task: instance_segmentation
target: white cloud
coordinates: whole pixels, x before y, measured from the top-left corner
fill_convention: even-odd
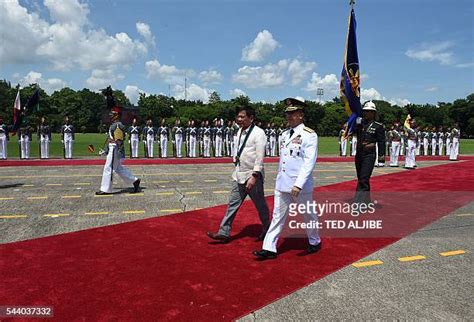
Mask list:
[[[404,53],[410,58],[422,61],[427,61],[431,62],[433,61],[438,62],[442,65],[449,65],[453,63],[453,54],[451,51],[447,51],[452,47],[453,47],[453,43],[449,41],[444,42],[429,44],[421,44],[418,49],[409,49]]]
[[[472,63],[464,63],[456,64],[455,67],[460,68],[469,68],[474,67],[474,62],[470,62]]]
[[[428,88],[424,91],[429,92],[435,92],[439,90],[439,87],[435,86]]]
[[[138,86],[132,85],[127,85],[124,92],[125,96],[129,99],[131,103],[135,105],[138,101],[141,93],[147,94],[146,92],[138,88]]]
[[[288,67],[288,73],[290,77],[291,85],[296,85],[300,84],[303,80],[307,78],[312,71],[316,68],[317,64],[314,62],[301,62],[297,59],[293,59],[295,60],[291,61]]]
[[[105,88],[110,85],[112,85],[116,82],[125,78],[125,76],[116,72],[112,67],[111,69],[94,69],[91,74],[91,76],[85,81],[88,87],[93,90],[97,90]]]
[[[247,96],[246,92],[240,89],[236,88],[234,89],[229,91],[229,93],[232,97]]]
[[[215,90],[211,89],[205,88],[199,86],[194,83],[193,83],[187,87],[186,92],[186,96],[187,100],[192,100],[196,101],[199,100],[205,103],[208,103],[210,94]],[[177,85],[173,86],[173,96],[177,99],[185,99],[185,95],[184,90],[185,92],[184,85],[177,84],[179,85]]]
[[[365,89],[362,88],[361,91],[361,103],[363,103],[370,100],[385,100],[385,99],[375,88]]]
[[[147,43],[153,47],[156,47],[155,38],[152,33],[149,25],[145,23],[141,22],[137,22],[136,25],[137,32],[144,38]]]
[[[52,22],[44,20],[36,13],[29,13],[27,9],[19,4],[18,0],[10,0],[8,1],[0,1],[0,12],[2,12],[2,19],[0,19],[0,30],[8,30],[8,33],[2,33],[2,44],[0,48],[0,61],[5,64],[12,63],[46,63],[58,70],[70,70],[78,67],[84,70],[88,70],[100,68],[105,69],[120,66],[126,66],[134,62],[141,56],[147,53],[147,48],[145,44],[138,40],[131,39],[126,33],[121,32],[114,35],[109,35],[102,29],[94,29],[88,19],[89,9],[87,5],[76,0],[45,0],[44,2]]]
[[[311,79],[306,85],[304,89],[305,91],[312,92],[316,94],[318,88],[322,88],[325,95],[338,95],[339,91],[339,80],[335,74],[328,74],[322,77],[317,73],[313,72]]]
[[[222,80],[222,76],[218,71],[214,70],[210,69],[212,70],[204,71],[200,72],[198,78],[202,81],[204,85],[211,84],[219,84]]]
[[[30,71],[28,74],[19,80],[20,85],[23,87],[27,86],[31,84],[38,84],[46,93],[51,94],[55,91],[63,88],[67,86],[67,82],[58,78],[54,78],[44,79],[41,73],[33,71]]]
[[[161,65],[157,59],[150,61],[145,62],[145,69],[147,72],[147,77],[151,79],[158,79],[170,84],[184,83],[185,77],[191,77],[195,75],[194,71],[190,70],[179,69],[173,65]]]
[[[257,67],[246,66],[239,68],[237,73],[232,76],[234,82],[242,84],[249,88],[260,88],[279,87],[288,82],[292,85],[297,85],[303,81],[316,66],[316,62],[302,62],[297,59],[290,60],[286,59],[282,59],[275,64],[267,64],[263,66],[255,66]]]
[[[242,60],[244,61],[257,62],[261,61],[266,57],[272,53],[280,44],[274,39],[272,34],[268,30],[264,30],[259,32],[253,42],[251,43],[242,50]]]
[[[403,107],[411,103],[408,99],[394,98],[396,99],[393,99],[389,100],[389,102],[392,106],[395,105],[402,107]]]
[[[296,96],[295,98],[300,101],[304,102],[305,100],[305,98],[301,96]]]

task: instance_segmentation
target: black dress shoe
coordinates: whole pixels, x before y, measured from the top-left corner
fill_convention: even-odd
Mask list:
[[[277,253],[265,250],[262,250],[258,251],[254,251],[253,254],[258,258],[263,260],[270,259],[276,259],[277,257]]]
[[[136,193],[140,191],[140,183],[141,181],[142,180],[138,179],[133,183],[134,189],[134,193]]]
[[[112,193],[109,193],[101,191],[98,191],[94,194],[97,195],[109,195]]]
[[[228,243],[230,241],[230,237],[228,236],[223,235],[219,234],[215,234],[211,232],[208,232],[206,233],[208,237],[214,240],[220,241],[222,243]]]
[[[312,254],[317,252],[321,249],[322,245],[322,242],[321,242],[316,245],[311,245],[306,249],[306,253],[308,254]]]

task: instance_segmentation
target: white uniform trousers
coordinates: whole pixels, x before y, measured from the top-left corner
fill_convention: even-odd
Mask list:
[[[409,138],[407,146],[407,151],[405,161],[405,167],[408,168],[414,168],[416,165],[416,151],[415,153],[416,148],[416,144],[415,140],[410,140]]]
[[[439,140],[438,143],[438,155],[441,155],[439,156],[443,155],[444,145],[443,141],[441,140]]]
[[[402,138],[400,142],[401,142],[400,151],[400,155],[404,155],[406,151],[405,152],[406,148],[406,144],[404,139]]]
[[[286,223],[289,212],[289,205],[294,202],[290,194],[286,192],[281,192],[275,189],[274,202],[274,207],[271,224],[265,237],[262,248],[267,251],[276,252],[277,250],[277,245],[279,237]],[[306,234],[309,240],[309,245],[316,245],[320,243],[319,233],[317,229],[306,229]],[[303,204],[307,205],[313,201],[312,192],[301,193],[296,200],[297,204]],[[307,212],[303,214],[305,223],[313,222],[316,224],[318,220],[317,212]],[[305,207],[314,210],[315,207]]]
[[[120,156],[120,152],[116,145],[117,144],[109,144],[109,153],[108,151],[106,162],[104,166],[101,185],[100,191],[110,193],[112,192],[112,178],[113,172],[117,173],[122,179],[125,183],[130,185],[134,183],[137,179],[137,177],[133,176],[131,172],[126,168],[122,164],[122,160]]]
[[[450,152],[452,145],[451,139],[449,138],[447,138],[446,141],[446,155],[450,155],[451,154]]]
[[[210,147],[211,141],[210,137],[206,136],[204,136],[203,143],[203,156],[206,157],[210,157]]]
[[[2,134],[1,136],[0,134],[0,159],[7,159],[7,140],[6,135]]]
[[[134,158],[138,158],[139,137],[138,135],[139,134],[131,134],[130,141],[131,153],[131,157]]]
[[[189,140],[189,148],[188,153],[190,157],[196,157],[196,141],[197,141],[195,136],[190,136],[188,142]]]
[[[223,141],[221,137],[217,136],[216,137],[215,142],[216,140],[215,153],[215,157],[222,157],[222,141]]]
[[[271,136],[270,139],[270,154],[272,157],[276,156],[276,137]]]
[[[167,157],[167,153],[168,137],[165,135],[160,135],[160,139],[161,155],[162,158],[166,158]]]
[[[146,142],[145,140],[146,144],[147,153],[149,158],[153,158],[154,156],[154,136],[152,135],[148,135],[147,133]]]
[[[69,133],[65,133],[64,136],[63,144],[64,152],[64,157],[67,159],[71,159],[72,157],[72,150],[73,142],[72,135]]]
[[[432,156],[435,156],[436,154],[437,141],[436,140],[432,140],[431,145],[432,152]]]
[[[176,134],[175,137],[175,143],[176,157],[182,158],[182,146],[183,138],[182,134]]]
[[[420,145],[421,141],[418,140],[416,143],[415,153],[417,157],[418,156],[420,155]]]
[[[21,150],[20,158],[25,159],[29,159],[30,153],[30,142],[29,137],[23,137],[25,138],[20,138],[20,152]]]
[[[398,166],[398,162],[400,146],[400,142],[398,141],[392,141],[391,145],[390,162],[390,166]]]
[[[457,138],[453,138],[452,141],[452,143],[450,151],[450,160],[456,160],[458,159],[459,149],[459,139]]]
[[[351,155],[354,156],[356,155],[357,147],[357,138],[352,138],[352,148]]]
[[[426,137],[424,140],[423,138],[423,142],[424,154],[426,156],[428,155],[429,141]]]
[[[347,156],[347,139],[344,139],[340,141],[341,151],[341,155],[343,156]]]
[[[48,136],[41,135],[40,138],[40,157],[43,159],[49,158],[49,141],[50,143]]]

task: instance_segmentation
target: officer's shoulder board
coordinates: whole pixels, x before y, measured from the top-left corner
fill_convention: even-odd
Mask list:
[[[304,127],[304,131],[311,133],[315,133],[316,132],[312,129],[308,127]]]

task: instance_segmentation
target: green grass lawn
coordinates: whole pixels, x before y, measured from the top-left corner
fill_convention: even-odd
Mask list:
[[[88,134],[76,134],[76,139],[73,148],[73,157],[97,157],[99,149],[103,146],[106,136],[105,134],[100,134],[90,133]],[[330,155],[334,156],[339,155],[339,148],[337,140],[337,137],[319,137],[319,155]],[[63,146],[60,140],[60,134],[53,134],[53,138],[50,144],[50,157],[63,157]],[[10,141],[8,144],[8,158],[18,158],[19,154],[18,136],[10,137]],[[474,154],[474,139],[465,139],[461,141],[460,154]],[[30,158],[39,158],[39,144],[36,136],[33,136],[33,141],[30,146]],[[140,142],[139,149],[139,156],[144,158],[144,153],[143,142]],[[86,147],[90,144],[94,145],[96,153],[90,153]],[[168,149],[168,156],[172,156],[171,142],[169,140]],[[155,144],[154,152],[156,158],[159,147],[158,144]],[[126,153],[129,157],[129,145],[127,140],[126,149]]]

